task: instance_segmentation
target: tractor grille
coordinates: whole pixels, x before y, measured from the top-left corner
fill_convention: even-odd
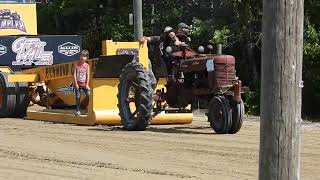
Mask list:
[[[215,58],[215,66],[214,71],[215,81],[215,87],[223,87],[227,86],[232,85],[234,80],[236,80],[235,67],[235,61],[233,57],[224,55],[225,56],[220,56],[217,58]]]

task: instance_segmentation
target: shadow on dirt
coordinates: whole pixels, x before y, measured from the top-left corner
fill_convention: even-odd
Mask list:
[[[143,132],[165,133],[172,134],[205,134],[209,135],[211,134],[215,134],[213,130],[209,127],[200,126],[190,127],[184,127],[186,126],[178,127],[171,127],[165,128],[167,127],[160,127],[162,128],[150,126]],[[88,130],[99,131],[123,131],[130,132],[125,130],[121,127],[117,126],[96,126],[98,127],[88,128]],[[206,130],[206,132],[201,132],[196,130]],[[210,131],[212,132],[208,132],[208,130]],[[133,131],[136,132],[138,131]]]
[[[198,127],[181,127],[165,128],[149,127],[148,126],[147,131],[159,133],[165,133],[182,134],[215,134],[211,128],[210,127],[206,127],[200,126]],[[204,132],[194,131],[197,130],[201,130],[203,129],[208,129],[212,131],[210,132]]]

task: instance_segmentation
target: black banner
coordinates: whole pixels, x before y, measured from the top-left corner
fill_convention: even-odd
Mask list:
[[[14,70],[18,70],[23,68],[27,68],[41,66],[64,63],[79,60],[79,58],[81,47],[81,40],[80,36],[72,35],[40,35],[38,36],[0,36],[0,65],[5,66],[10,66]]]

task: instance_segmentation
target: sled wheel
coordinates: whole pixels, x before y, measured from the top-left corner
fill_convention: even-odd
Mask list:
[[[10,117],[15,114],[14,113],[16,105],[16,83],[8,82],[8,73],[2,72],[0,72],[0,117],[4,118],[6,117]]]

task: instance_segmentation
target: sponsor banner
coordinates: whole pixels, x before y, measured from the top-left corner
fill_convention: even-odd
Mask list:
[[[31,35],[36,35],[37,33],[37,23],[36,8],[36,4],[1,4],[0,2],[0,36],[7,35],[22,35],[26,34]]]
[[[0,56],[6,54],[7,52],[7,47],[2,45],[0,45]]]
[[[11,48],[12,46],[12,50],[16,55],[16,57],[14,61],[12,61],[11,65],[37,65],[35,66],[44,65],[52,65],[53,63],[53,51],[45,51],[44,49],[47,44],[45,41],[41,41],[39,38],[19,37],[12,43]]]
[[[79,60],[79,54],[81,47],[81,40],[79,36],[50,36],[44,35],[42,36],[0,36],[0,65],[10,66],[12,69],[16,70],[22,68],[28,68],[38,66],[42,66],[69,62]]]
[[[58,48],[58,52],[64,55],[68,56],[72,56],[80,52],[80,46],[71,42],[66,42],[68,43],[65,43],[59,46]]]

